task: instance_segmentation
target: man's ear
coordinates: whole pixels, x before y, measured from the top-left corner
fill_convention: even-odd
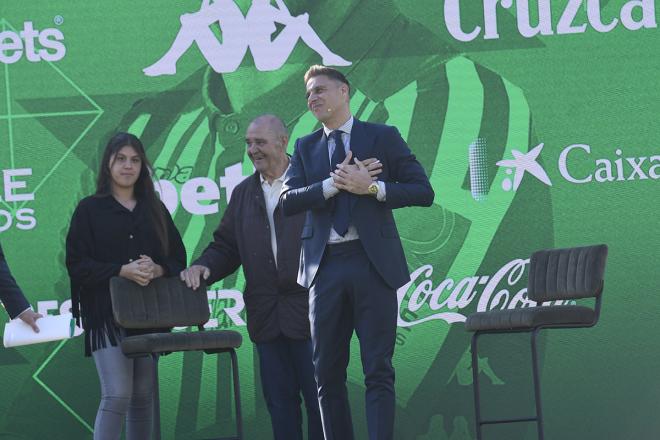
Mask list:
[[[350,89],[348,85],[344,84],[342,84],[342,91],[345,98],[345,100],[348,104],[350,101]]]

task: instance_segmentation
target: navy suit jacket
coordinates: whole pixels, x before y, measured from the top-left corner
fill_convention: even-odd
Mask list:
[[[361,160],[374,157],[383,163],[382,173],[377,177],[386,184],[386,202],[380,202],[372,195],[356,195],[352,196],[351,222],[357,229],[362,245],[374,267],[391,288],[397,289],[409,281],[410,276],[392,210],[407,206],[430,206],[434,198],[434,192],[423,169],[395,127],[365,122],[354,119],[350,141],[350,148],[354,156]],[[332,225],[332,212],[334,196],[327,200],[323,196],[322,181],[328,177],[331,170],[328,151],[323,128],[297,140],[289,169],[282,190],[281,201],[284,214],[290,216],[307,210],[305,223],[302,232],[302,245],[298,277],[298,283],[309,288],[315,277],[327,243]]]
[[[11,274],[0,245],[0,299],[7,310],[11,318],[13,319],[29,307],[30,305]]]

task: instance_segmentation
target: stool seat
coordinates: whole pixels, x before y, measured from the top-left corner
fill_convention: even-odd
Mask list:
[[[604,282],[604,273],[608,250],[606,244],[591,246],[541,250],[534,253],[530,259],[527,289],[528,298],[538,304],[549,302],[565,302],[593,298],[595,303],[593,308],[577,305],[563,305],[539,306],[516,309],[494,310],[470,314],[465,323],[466,330],[473,332],[471,347],[471,363],[475,409],[476,434],[477,440],[482,440],[482,426],[495,424],[536,422],[538,440],[544,440],[543,418],[537,337],[540,331],[547,328],[581,328],[594,326],[599,320]],[[481,413],[480,380],[480,361],[478,353],[478,339],[480,335],[489,334],[517,333],[528,331],[531,335],[532,370],[536,413],[534,416],[513,417],[505,419],[483,419]]]
[[[160,401],[158,381],[158,361],[161,354],[178,352],[202,351],[208,354],[224,353],[230,357],[236,424],[236,436],[215,440],[243,440],[243,432],[237,350],[242,345],[242,334],[231,330],[205,330],[203,326],[208,322],[210,315],[206,286],[202,284],[198,289],[190,289],[177,277],[153,279],[147,286],[141,286],[130,280],[120,277],[113,277],[110,281],[110,290],[114,320],[121,328],[142,330],[150,333],[122,337],[121,346],[122,352],[128,357],[133,358],[150,356],[154,358],[153,366],[155,386],[154,395],[154,439],[160,440]],[[159,332],[152,329],[165,329],[174,327],[197,327],[198,331]]]
[[[596,317],[596,313],[592,308],[573,305],[560,305],[556,306],[539,306],[520,309],[502,310],[496,310],[471,314],[466,320],[465,327],[467,331],[530,329],[538,326],[551,327],[555,326],[574,325],[580,326],[592,323]]]
[[[209,353],[238,348],[242,345],[242,335],[236,331],[228,330],[215,330],[217,331],[191,332],[157,333],[147,334],[127,337],[122,340],[121,346],[123,353],[129,357],[142,356],[152,354],[158,354],[166,352],[191,351],[204,351]]]

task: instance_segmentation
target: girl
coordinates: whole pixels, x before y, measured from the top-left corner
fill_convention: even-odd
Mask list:
[[[186,253],[181,238],[166,208],[157,198],[151,176],[151,168],[140,140],[132,134],[120,133],[110,139],[105,149],[98,174],[96,193],[80,201],[72,217],[66,241],[66,263],[71,282],[72,312],[85,330],[85,356],[93,356],[101,384],[101,400],[95,421],[94,440],[119,440],[125,418],[127,425],[127,440],[143,440],[151,437],[152,419],[152,398],[154,383],[153,359],[149,357],[129,359],[121,351],[120,342],[124,336],[138,334],[138,331],[122,329],[114,323],[109,288],[110,277],[121,276],[146,287],[153,278],[176,275],[186,267]],[[166,330],[139,330],[143,333]]]

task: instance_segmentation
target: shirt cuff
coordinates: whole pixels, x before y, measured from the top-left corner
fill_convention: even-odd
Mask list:
[[[332,177],[330,177],[325,179],[322,183],[322,185],[323,195],[326,200],[334,196],[340,192],[340,190],[335,187],[333,181]]]
[[[19,318],[22,314],[29,310],[33,310],[32,309],[31,305],[30,307],[28,307],[24,310],[22,311],[18,314],[17,314],[15,318]]]
[[[386,187],[385,182],[381,181],[377,181],[377,183],[379,187],[376,197],[378,201],[382,202],[386,201]]]

